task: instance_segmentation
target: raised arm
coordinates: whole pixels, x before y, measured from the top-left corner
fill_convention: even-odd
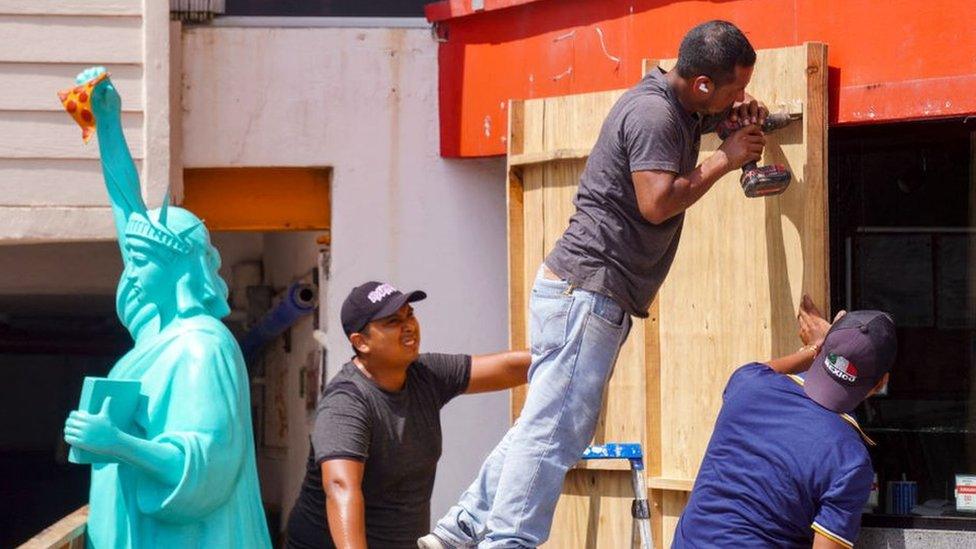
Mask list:
[[[531,361],[531,357],[528,351],[510,351],[493,354],[473,356],[471,363],[471,374],[466,393],[467,394],[495,391],[514,387],[527,382],[527,374]]]
[[[364,462],[350,459],[330,459],[322,462],[321,467],[323,488],[326,495],[326,516],[333,543],[339,549],[367,549],[365,529],[365,504],[361,486],[364,472]]]
[[[121,99],[110,79],[106,78],[93,88],[91,102],[96,125],[96,130],[103,173],[114,217],[119,243],[124,255],[124,230],[129,214],[133,211],[146,211],[146,206],[142,198],[139,176],[123,133],[121,118]],[[106,72],[103,67],[93,67],[82,72],[76,78],[76,83],[82,84]]]
[[[808,295],[804,295],[801,301],[799,312],[797,316],[799,336],[804,345],[797,351],[788,355],[770,360],[767,364],[776,372],[786,374],[795,374],[803,372],[810,368],[812,362],[819,352],[831,324],[827,321]],[[833,320],[835,321],[845,314],[845,311],[840,311]]]
[[[751,125],[738,130],[725,140],[717,151],[688,173],[679,175],[663,170],[645,170],[632,172],[632,179],[639,210],[643,218],[652,224],[659,224],[684,211],[696,202],[713,186],[715,182],[731,170],[737,169],[747,162],[760,160],[765,140],[758,126]]]

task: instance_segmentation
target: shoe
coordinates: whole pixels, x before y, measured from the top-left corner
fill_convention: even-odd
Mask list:
[[[417,545],[419,549],[453,549],[455,547],[446,543],[434,534],[429,534],[417,540]]]

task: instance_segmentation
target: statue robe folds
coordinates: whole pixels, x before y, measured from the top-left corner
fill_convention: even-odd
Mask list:
[[[137,414],[137,436],[177,446],[183,455],[182,476],[176,486],[166,486],[142,471],[125,463],[94,464],[92,470],[88,542],[93,548],[150,547],[271,547],[260,496],[250,415],[248,380],[241,352],[226,327],[212,316],[200,315],[175,320],[158,334],[141,341],[112,368],[109,378],[140,380],[147,403]]]

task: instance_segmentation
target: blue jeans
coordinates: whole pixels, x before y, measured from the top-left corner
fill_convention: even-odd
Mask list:
[[[519,418],[487,458],[477,477],[460,499],[436,525],[434,533],[443,540],[458,547],[507,548],[533,548],[547,540],[553,516],[567,470],[575,464],[593,437],[607,384],[615,361],[631,325],[631,318],[609,297],[571,287],[567,282],[543,278],[541,268],[533,287],[530,302],[530,338],[532,359],[527,397]]]

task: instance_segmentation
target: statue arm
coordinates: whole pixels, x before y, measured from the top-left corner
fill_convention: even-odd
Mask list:
[[[117,459],[141,470],[158,482],[167,486],[177,486],[183,474],[184,454],[177,446],[169,443],[143,439],[125,433],[119,432],[119,443],[114,452]]]
[[[92,92],[91,104],[96,123],[96,130],[103,174],[112,210],[119,242],[124,254],[124,231],[129,215],[134,211],[145,212],[147,208],[141,195],[139,175],[124,136],[121,118],[121,99],[110,79],[105,79],[96,86]],[[105,70],[101,67],[95,67],[80,73],[75,80],[82,83],[96,77]]]

